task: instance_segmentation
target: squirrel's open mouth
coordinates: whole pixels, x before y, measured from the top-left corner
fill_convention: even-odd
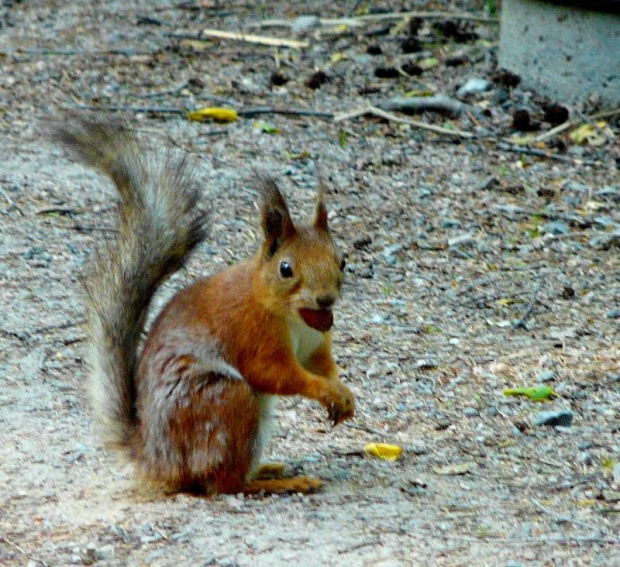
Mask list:
[[[306,324],[312,328],[324,333],[328,331],[332,327],[334,319],[333,313],[331,309],[322,309],[318,310],[306,308],[299,309],[299,313]]]

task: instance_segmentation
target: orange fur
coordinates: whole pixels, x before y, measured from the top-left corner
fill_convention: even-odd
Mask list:
[[[106,173],[114,182],[121,198],[118,240],[99,255],[87,287],[94,405],[110,445],[127,451],[147,477],[173,490],[206,493],[315,491],[322,482],[304,477],[259,479],[261,455],[269,435],[270,410],[273,396],[300,395],[323,404],[335,425],[354,415],[354,396],[339,380],[331,349],[332,307],[340,295],[345,264],[329,233],[327,212],[323,200],[325,189],[321,181],[312,224],[296,226],[291,219],[286,202],[272,179],[261,179],[261,223],[265,241],[254,256],[211,277],[199,281],[177,294],[157,316],[140,355],[139,343],[152,298],[161,283],[180,268],[206,235],[206,217],[196,205],[199,194],[185,161],[175,163],[169,155],[158,161],[147,158],[133,135],[120,124],[76,117],[58,123],[56,138],[85,163]]]

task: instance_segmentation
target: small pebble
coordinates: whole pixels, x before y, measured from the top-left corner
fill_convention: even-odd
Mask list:
[[[616,308],[607,312],[606,316],[608,317],[606,318],[616,319],[620,318],[620,309]]]
[[[491,89],[494,86],[491,82],[484,79],[478,78],[471,78],[463,85],[458,89],[457,94],[458,98],[463,98],[471,95],[478,94],[485,92]]]
[[[556,235],[566,234],[570,232],[570,228],[566,222],[562,221],[553,221],[544,225],[544,230],[545,234],[549,234]]]
[[[301,35],[306,33],[316,28],[320,27],[320,19],[316,16],[312,16],[307,15],[303,16],[300,16],[294,20],[291,26],[291,30],[293,34],[297,35]]]
[[[545,411],[538,413],[534,421],[534,425],[540,426],[544,425],[553,427],[560,426],[569,427],[573,420],[574,415],[572,411],[568,410],[562,410],[558,411]]]
[[[556,377],[554,372],[549,370],[550,371],[545,371],[538,375],[536,381],[542,383],[547,382],[552,380]]]
[[[115,552],[113,545],[109,544],[100,547],[94,551],[94,558],[97,560],[109,560],[114,558]]]

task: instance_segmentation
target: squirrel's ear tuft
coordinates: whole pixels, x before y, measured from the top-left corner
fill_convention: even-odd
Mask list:
[[[328,231],[328,213],[324,202],[324,198],[326,191],[326,187],[319,171],[318,176],[318,189],[314,220],[313,224],[316,229],[321,230]]]
[[[269,255],[273,255],[283,240],[294,235],[296,231],[293,223],[285,200],[273,179],[267,176],[257,174],[260,184],[260,200],[261,224],[265,238],[265,245]]]

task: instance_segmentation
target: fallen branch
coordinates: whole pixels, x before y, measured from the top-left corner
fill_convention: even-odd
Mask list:
[[[300,49],[309,47],[309,43],[305,41],[278,38],[233,32],[211,29],[203,29],[200,34],[201,37],[194,39],[200,39],[205,36],[209,37],[232,40],[277,47],[288,47],[296,49]]]
[[[81,109],[99,111],[120,112],[155,113],[174,114],[185,115],[187,111],[176,107],[160,106],[140,106],[120,105],[92,106],[84,104],[79,104],[74,107]],[[326,118],[330,119],[334,117],[334,113],[323,111],[317,111],[310,109],[290,109],[282,108],[263,107],[259,108],[236,111],[239,116],[247,118],[263,114],[276,114],[292,116],[313,116]]]
[[[96,106],[85,104],[77,104],[72,107],[83,110],[118,112],[129,112],[146,113],[150,112],[154,113],[173,114],[179,114],[181,115],[186,113],[186,111],[175,107],[157,106],[140,106],[118,105],[106,105]]]
[[[407,124],[417,128],[448,136],[469,139],[475,138],[474,134],[456,129],[450,129],[425,123],[418,121],[409,119],[401,118],[393,114],[376,107],[369,105],[369,106],[356,110],[338,115],[334,117],[334,122],[340,122],[366,115],[372,115],[394,122]]]
[[[526,155],[531,155],[573,164],[596,165],[596,160],[569,158],[571,157],[556,154],[543,150],[535,148],[531,148],[524,146],[513,145],[501,142],[496,144],[497,148],[504,151],[509,151],[519,153]]]
[[[550,130],[539,135],[532,139],[533,142],[542,142],[551,139],[567,130],[580,124],[580,119],[571,119],[555,127]],[[598,112],[589,117],[583,117],[588,121],[593,121],[601,119],[608,118],[620,115],[620,108],[611,110]]]
[[[327,18],[319,20],[321,26],[343,26],[358,27],[362,26],[367,22],[397,21],[408,18],[435,19],[450,19],[491,24],[499,24],[499,19],[477,16],[469,13],[461,12],[421,11],[409,11],[407,12],[394,12],[379,14],[369,14],[356,17],[338,18],[333,19]],[[295,20],[274,19],[249,24],[250,28],[287,27],[291,27]]]
[[[262,114],[275,114],[288,115],[309,116],[313,116],[327,118],[333,118],[334,114],[330,112],[301,109],[282,109],[267,107],[260,108],[237,111],[239,116],[250,117]]]
[[[427,111],[451,114],[454,115],[460,115],[471,112],[475,115],[480,113],[474,106],[466,104],[442,94],[437,94],[429,97],[423,97],[395,98],[385,103],[379,104],[380,108],[390,111],[417,112],[422,112]]]
[[[129,57],[139,55],[151,55],[155,52],[151,50],[143,50],[132,48],[114,48],[99,50],[60,48],[18,48],[10,52],[2,52],[3,54],[20,55],[18,54],[31,55],[68,56],[79,55],[97,56],[104,55],[121,55]]]
[[[170,94],[174,94],[180,91],[188,85],[189,80],[185,80],[174,86],[166,89],[145,94],[131,94],[135,98],[154,98]]]
[[[348,422],[344,422],[346,423],[344,425],[350,428],[355,429],[369,433],[375,435],[382,435],[382,433],[364,424]]]
[[[565,131],[580,123],[578,120],[569,120],[536,137],[532,138],[532,142],[543,142],[553,138]]]
[[[44,561],[32,554],[31,554],[19,545],[3,535],[0,535],[0,543],[5,543],[12,547],[24,556],[28,558],[33,562],[40,565],[47,566],[48,564]]]
[[[598,531],[602,532],[604,535],[608,535],[605,529],[603,529],[586,522],[581,521],[557,514],[544,506],[539,502],[533,498],[531,500],[534,505],[543,512],[556,520],[556,521],[564,523],[570,523],[584,527],[591,530]]]

